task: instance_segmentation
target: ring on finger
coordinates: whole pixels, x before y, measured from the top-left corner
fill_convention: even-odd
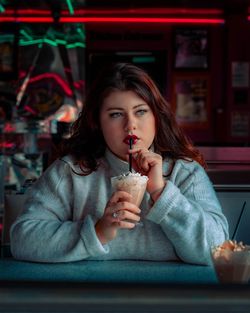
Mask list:
[[[117,218],[119,214],[117,212],[113,212],[112,215],[113,218]]]

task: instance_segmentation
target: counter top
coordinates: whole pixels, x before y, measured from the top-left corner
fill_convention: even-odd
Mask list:
[[[90,312],[94,313],[113,312],[117,313],[146,312],[160,313],[165,312],[191,313],[205,312],[209,313],[222,312],[249,312],[250,306],[250,290],[249,285],[234,285],[218,284],[213,268],[209,266],[193,265],[175,262],[160,262],[124,260],[120,261],[84,261],[68,263],[51,264],[24,262],[18,261],[11,258],[1,258],[0,263],[0,311],[16,313],[25,312],[40,312],[53,313],[57,312],[72,313]]]
[[[154,283],[199,284],[210,284],[217,283],[217,279],[214,271],[212,267],[208,266],[192,265],[179,262],[162,262],[123,260],[111,261],[84,261],[65,263],[36,263],[19,261],[10,257],[0,259],[0,281],[17,281],[68,282],[95,282],[134,283]]]

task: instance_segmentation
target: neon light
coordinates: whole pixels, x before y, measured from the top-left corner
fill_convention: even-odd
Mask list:
[[[67,44],[67,41],[59,39],[57,39],[54,41],[58,44],[65,45]]]
[[[84,41],[86,40],[85,30],[84,32],[81,27],[77,27],[77,31],[81,36]]]
[[[18,22],[35,23],[51,23],[53,22],[53,18],[51,17],[15,17],[5,16],[1,16],[0,21],[1,22]]]
[[[6,12],[5,11],[5,9],[1,3],[0,5],[0,13]]]
[[[82,48],[86,48],[86,45],[83,43],[79,42],[75,42],[75,43],[65,45],[67,46],[65,47],[69,49],[78,47]]]
[[[11,123],[7,122],[4,127],[4,133],[9,132],[11,132],[15,131],[15,127],[13,127],[13,125]]]
[[[102,8],[96,9],[81,9],[75,10],[75,15],[83,15],[81,16],[91,15],[95,16],[96,15],[110,16],[115,14],[116,15],[124,15],[128,16],[137,15],[153,15],[151,14],[158,15],[180,15],[178,14],[187,15],[185,14],[194,15],[223,15],[223,10],[215,8],[214,9],[204,8],[174,8],[158,7],[156,8],[137,8],[129,9],[125,8],[121,9],[117,8],[107,9]],[[61,11],[63,15],[67,15],[65,11]]]
[[[112,17],[78,17],[61,17],[60,20],[61,23],[164,23],[175,23],[180,24],[178,23],[197,24],[224,24],[226,20],[219,18],[161,18],[155,17],[157,18],[131,17],[116,17],[118,18]],[[52,23],[54,18],[46,17],[38,17],[34,18],[28,17],[16,17],[18,18],[10,17],[1,17],[0,22],[15,22],[38,23]]]
[[[76,81],[75,80],[74,85],[76,89],[80,89],[84,88],[85,84],[85,82],[83,81]]]
[[[215,8],[174,8],[158,7],[156,8],[132,8],[134,9],[126,8],[121,9],[117,8],[107,9],[103,8],[93,9],[88,8],[84,9],[78,9],[74,10],[74,14],[80,16],[94,15],[111,16],[115,14],[118,15],[150,15],[154,14],[159,15],[180,15],[178,14],[187,15],[185,14],[194,15],[223,15],[223,10]],[[22,16],[30,15],[35,16],[33,15],[51,16],[51,10],[33,9],[20,9],[14,10],[10,9],[6,9],[5,12],[6,15],[13,15]],[[64,17],[68,15],[68,10],[62,10],[61,13]],[[68,3],[71,0],[67,0]]]
[[[74,13],[74,8],[73,8],[71,0],[66,0],[69,11],[69,12],[72,16]]]
[[[7,17],[3,16],[2,18],[1,16],[0,22],[15,22],[16,20],[16,18],[12,17]]]
[[[51,12],[50,10],[34,9],[20,9],[16,10],[10,9],[6,9],[5,12],[6,15],[15,15],[19,16],[20,15],[33,15],[31,16],[38,15],[43,15],[51,16]]]
[[[164,24],[173,23],[179,24],[183,23],[190,24],[225,24],[225,20],[220,18],[178,18],[144,17],[80,17],[74,16],[76,17],[61,17],[59,22],[62,23],[160,23]],[[54,18],[46,17],[16,17],[18,18],[10,17],[6,17],[2,16],[0,22],[13,22],[36,23],[52,23]]]
[[[11,149],[15,147],[15,143],[10,142],[6,141],[7,142],[1,142],[0,144],[0,148],[3,149]]]
[[[52,17],[16,17],[15,20],[16,22],[20,22],[35,23],[52,23],[54,21]]]
[[[49,39],[37,39],[31,40],[25,41],[27,40],[20,39],[19,44],[20,46],[24,46],[33,45],[46,43],[52,46],[57,46],[57,43]]]
[[[53,73],[44,73],[46,74],[41,74],[31,78],[30,77],[29,84],[35,82],[36,82],[44,78],[47,79],[47,78],[51,78],[57,81],[57,82],[62,88],[68,96],[72,96],[73,95],[72,91],[69,87],[67,83],[57,74]]]
[[[32,36],[30,36],[23,28],[22,30],[21,28],[20,33],[29,40],[32,40],[33,39]]]
[[[65,41],[60,40],[56,40],[54,41],[47,38],[45,39],[40,39],[26,40],[20,39],[19,44],[21,46],[25,46],[32,45],[41,44],[45,43],[55,47],[57,47],[59,43],[60,44],[65,45],[67,49],[68,47],[69,49],[73,48],[78,47],[84,48],[86,47],[85,43],[80,42],[68,43]]]
[[[72,22],[81,23],[172,23],[205,24],[225,24],[225,19],[215,18],[169,18],[151,17],[153,18],[147,17],[61,17],[59,22],[66,23],[74,23]]]
[[[41,15],[46,16],[44,15],[51,16],[51,12],[50,10],[34,9],[20,9],[16,12],[18,12],[18,15]]]
[[[223,10],[214,8],[215,9],[203,8],[148,8],[125,8],[121,9],[117,8],[107,9],[97,8],[99,9],[82,9],[74,10],[72,4],[72,0],[67,0],[68,10],[63,10],[61,13],[60,22],[67,23],[170,23],[215,24],[224,24],[225,20],[223,17]],[[36,10],[26,9],[24,10],[5,10],[0,22],[15,22],[38,23],[51,23],[54,21],[49,10]],[[73,14],[75,16],[69,16]]]
[[[30,113],[35,115],[37,112],[30,107],[31,106],[25,105],[24,108],[26,111],[30,112]]]

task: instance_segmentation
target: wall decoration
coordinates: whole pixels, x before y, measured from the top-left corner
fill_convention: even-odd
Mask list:
[[[250,116],[248,112],[244,111],[233,111],[231,114],[231,136],[234,137],[248,137],[250,132]]]
[[[209,81],[207,75],[202,75],[183,73],[185,74],[176,74],[174,81],[174,88],[173,93],[174,97],[173,102],[175,108],[175,112],[178,123],[183,126],[188,128],[197,127],[204,128],[208,127],[209,123],[210,108],[209,97]]]
[[[242,88],[249,88],[249,62],[232,62],[232,87],[235,88],[239,87]]]
[[[179,28],[175,30],[174,36],[175,54],[175,61],[174,59],[176,69],[208,69],[208,30],[204,28],[196,28],[186,29]]]

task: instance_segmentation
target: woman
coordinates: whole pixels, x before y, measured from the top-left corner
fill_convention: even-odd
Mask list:
[[[62,262],[82,260],[138,259],[162,261],[175,260],[198,264],[209,264],[210,247],[219,244],[228,238],[228,226],[210,181],[205,173],[203,158],[183,134],[177,124],[170,108],[151,79],[142,69],[130,64],[119,63],[113,65],[101,74],[94,84],[88,95],[84,109],[73,125],[71,137],[65,142],[62,151],[62,157],[51,165],[29,191],[28,199],[23,212],[11,228],[11,248],[13,256],[19,259],[40,262]],[[113,192],[110,181],[112,177],[128,171],[128,162],[129,154],[133,155],[133,170],[148,176],[147,190],[140,208],[131,203],[131,197],[128,193],[120,191]],[[132,150],[128,144],[129,138],[133,140]],[[136,225],[142,217],[143,227]]]

